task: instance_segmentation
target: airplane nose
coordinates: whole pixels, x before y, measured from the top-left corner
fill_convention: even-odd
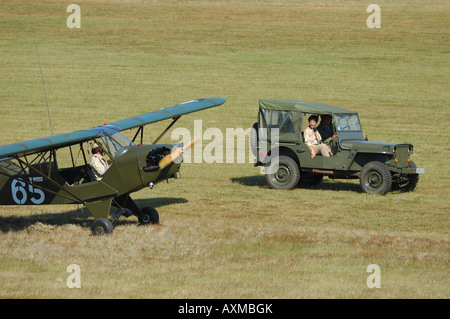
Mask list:
[[[186,146],[182,142],[175,145],[174,146],[172,153],[168,154],[161,159],[159,163],[160,168],[162,169],[174,162],[178,164],[181,164],[183,160],[183,156],[184,152],[190,148],[191,148],[194,143],[194,141],[193,141]]]

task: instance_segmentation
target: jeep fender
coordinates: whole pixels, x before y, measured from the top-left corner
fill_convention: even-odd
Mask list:
[[[381,154],[359,153],[353,153],[352,157],[352,152],[349,153],[349,158],[350,162],[348,168],[348,170],[353,171],[359,171],[368,163],[372,161],[376,161],[385,164],[392,158],[392,155],[386,154]]]

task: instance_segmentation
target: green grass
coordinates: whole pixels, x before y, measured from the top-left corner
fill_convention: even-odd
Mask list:
[[[54,132],[58,134],[91,127],[197,98],[220,97],[228,99],[223,106],[183,117],[176,126],[193,130],[193,120],[202,119],[204,128],[249,128],[256,120],[259,98],[286,98],[325,103],[355,110],[360,114],[364,132],[372,141],[409,142],[414,145],[413,161],[426,170],[414,192],[372,196],[362,193],[356,180],[325,180],[316,189],[268,190],[263,175],[251,164],[182,164],[181,179],[133,194],[140,206],[155,206],[160,213],[160,226],[136,227],[134,218],[120,220],[111,237],[100,238],[90,235],[91,214],[77,206],[0,207],[0,298],[412,298],[449,298],[449,287],[449,154],[447,124],[450,120],[449,101],[449,5],[445,0],[381,2],[381,29],[367,29],[367,5],[356,1],[202,1],[188,2],[81,1],[81,29],[66,28],[66,1],[30,2],[30,10],[46,84]],[[51,135],[26,1],[3,1],[0,5],[0,145]],[[66,288],[67,265],[80,264],[82,289]],[[380,265],[382,289],[367,289],[367,265]],[[145,142],[151,143],[168,123],[147,126]],[[169,131],[164,142],[172,142]]]

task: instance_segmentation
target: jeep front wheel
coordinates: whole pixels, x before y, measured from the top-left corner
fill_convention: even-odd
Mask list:
[[[298,184],[300,177],[300,172],[299,167],[295,161],[291,157],[281,155],[279,158],[279,163],[278,168],[274,168],[277,170],[272,174],[266,174],[266,179],[268,183],[269,187],[277,189],[290,189],[294,188]]]
[[[390,172],[386,165],[377,161],[373,161],[366,164],[361,171],[360,180],[360,184],[363,191],[370,194],[376,194],[383,195],[391,190],[392,181],[392,177]]]
[[[398,190],[402,192],[406,192],[413,191],[417,185],[419,180],[419,174],[411,174],[404,176],[400,176],[394,183],[393,181],[392,189],[394,190]],[[408,168],[414,168],[415,170],[416,166],[415,163],[412,161],[408,164]]]

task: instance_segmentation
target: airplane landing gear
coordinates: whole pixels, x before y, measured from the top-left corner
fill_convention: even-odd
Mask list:
[[[141,209],[137,206],[135,202],[127,195],[115,199],[113,202],[113,205],[119,208],[113,216],[116,221],[121,215],[128,217],[132,215],[136,216],[138,219],[138,225],[159,224],[159,214],[155,208],[151,207],[145,207]]]
[[[155,224],[159,224],[159,214],[155,208],[151,207],[145,207],[141,210],[143,215],[143,216],[137,219],[139,220],[138,224],[140,225]]]
[[[112,234],[113,230],[113,226],[111,222],[107,219],[103,218],[99,218],[94,221],[91,227],[92,233],[99,236],[108,235]]]

